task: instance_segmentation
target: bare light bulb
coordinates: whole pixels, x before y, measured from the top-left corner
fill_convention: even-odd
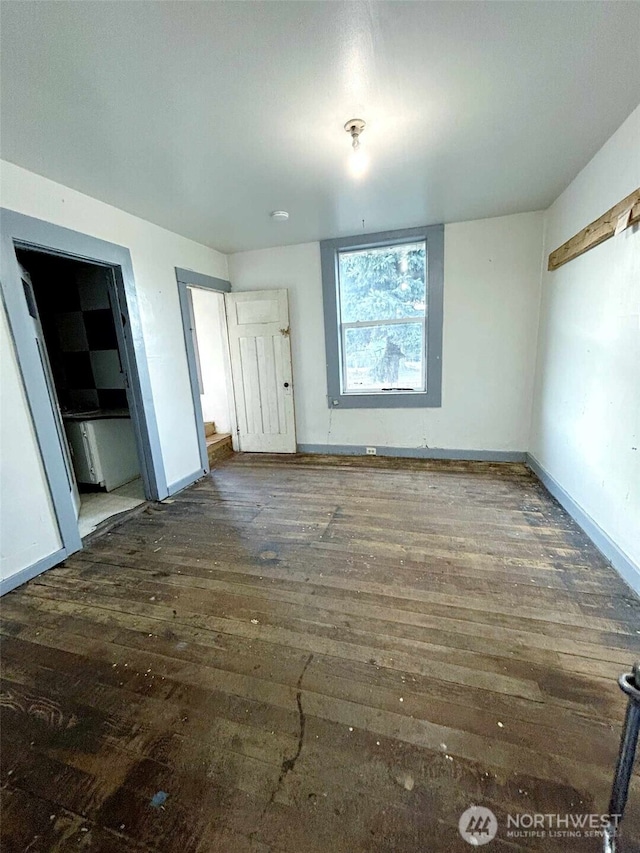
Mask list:
[[[351,119],[345,124],[344,130],[351,135],[352,145],[352,150],[349,161],[349,169],[353,177],[358,178],[362,177],[367,171],[369,164],[369,159],[366,153],[362,151],[360,140],[360,135],[367,124],[361,119]]]

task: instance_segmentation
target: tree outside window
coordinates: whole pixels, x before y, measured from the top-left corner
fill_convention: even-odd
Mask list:
[[[444,270],[444,225],[430,226],[328,239],[320,242],[322,273],[326,350],[328,405],[332,408],[389,408],[440,407],[442,399],[442,349]]]
[[[342,353],[342,383],[344,392],[425,391],[425,334],[427,310],[426,273],[426,242],[417,242],[398,245],[338,252],[339,304]]]

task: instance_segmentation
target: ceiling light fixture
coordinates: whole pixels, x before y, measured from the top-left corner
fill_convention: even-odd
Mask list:
[[[287,221],[289,217],[289,212],[282,210],[277,210],[270,213],[270,217],[277,222],[283,222]]]
[[[351,135],[352,139],[352,146],[355,151],[360,147],[360,140],[359,138],[366,125],[364,121],[360,119],[353,119],[348,121],[347,121],[344,127],[345,131]]]
[[[366,172],[368,165],[368,158],[361,146],[360,137],[366,125],[362,119],[350,119],[344,126],[344,130],[351,136],[352,142],[352,151],[350,159],[350,170],[353,176],[357,178],[361,177]]]

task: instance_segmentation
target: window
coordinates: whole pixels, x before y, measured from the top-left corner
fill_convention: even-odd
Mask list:
[[[328,400],[329,408],[441,406],[442,301],[443,281],[443,225],[424,228],[324,241],[321,245],[327,355]]]

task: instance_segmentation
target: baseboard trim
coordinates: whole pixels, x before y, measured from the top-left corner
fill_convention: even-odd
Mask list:
[[[68,556],[67,549],[63,548],[39,560],[30,566],[20,570],[6,578],[0,580],[0,597],[22,585],[60,563]]]
[[[470,450],[412,447],[400,447],[376,446],[377,456],[456,461],[516,462],[525,463],[527,455],[524,451]],[[366,455],[366,446],[354,445],[316,444],[297,444],[297,453],[336,455],[361,456]]]
[[[538,478],[549,492],[561,505],[581,528],[626,583],[636,594],[640,597],[640,567],[623,551],[616,544],[598,524],[541,465],[531,454],[527,454],[526,464]]]
[[[199,468],[199,469],[183,478],[170,485],[168,488],[168,497],[169,497],[186,488],[210,472],[204,470],[203,468]]]

